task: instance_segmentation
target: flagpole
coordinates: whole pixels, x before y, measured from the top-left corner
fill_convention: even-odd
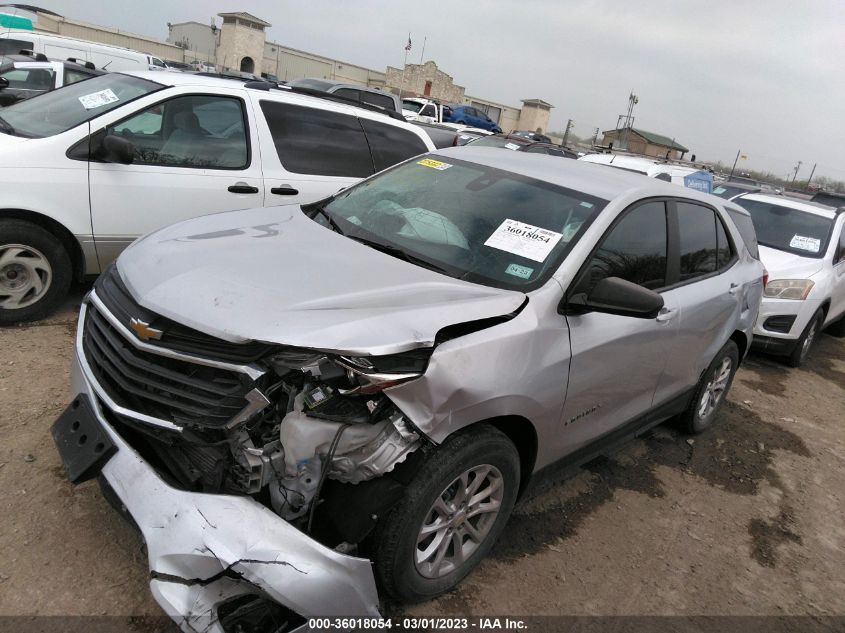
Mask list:
[[[424,43],[422,47],[420,59],[420,65],[424,64],[423,63],[423,59],[424,51],[427,39],[427,36],[425,36],[424,39]]]
[[[405,75],[405,71],[407,64],[407,59],[409,50],[409,46],[405,46],[405,53],[403,65],[402,79],[399,91],[399,98],[401,101],[402,94],[402,90],[404,86]],[[410,46],[411,36],[410,38],[410,31],[408,39]]]

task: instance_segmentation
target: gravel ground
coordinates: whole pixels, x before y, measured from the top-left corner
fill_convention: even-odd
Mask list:
[[[578,476],[556,483],[519,506],[495,551],[456,591],[430,603],[405,607],[386,605],[391,613],[463,615],[529,614],[542,615],[845,615],[845,341],[822,335],[807,368],[793,370],[766,356],[751,354],[737,376],[727,405],[714,429],[692,440],[666,424],[611,456],[589,463]],[[132,615],[132,631],[160,630],[160,610],[149,595],[146,559],[139,536],[107,505],[93,481],[74,488],[66,479],[49,434],[50,426],[69,401],[68,371],[81,287],[58,315],[32,325],[0,329],[0,596],[0,615]]]

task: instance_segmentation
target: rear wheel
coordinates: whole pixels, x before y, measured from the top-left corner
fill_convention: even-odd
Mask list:
[[[26,221],[8,219],[0,221],[0,324],[7,324],[38,319],[52,311],[66,295],[72,278],[71,261],[62,243],[53,235],[41,227]]]
[[[687,432],[695,434],[700,433],[710,426],[714,420],[729,390],[739,363],[739,354],[737,346],[733,341],[728,341],[718,353],[702,376],[697,386],[687,411],[681,416],[680,421]]]
[[[809,354],[823,323],[824,313],[820,310],[814,314],[801,336],[798,340],[793,350],[786,360],[787,364],[792,367],[800,367],[807,359]]]
[[[403,499],[379,525],[371,538],[376,576],[382,588],[395,599],[405,602],[416,602],[432,598],[455,587],[486,555],[506,524],[514,504],[519,484],[519,458],[515,447],[506,436],[494,428],[483,425],[448,438],[423,465],[407,488]]]

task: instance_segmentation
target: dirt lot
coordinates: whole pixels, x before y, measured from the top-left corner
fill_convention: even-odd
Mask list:
[[[519,507],[494,553],[457,591],[434,602],[404,609],[408,614],[745,615],[844,615],[845,609],[845,342],[823,335],[807,368],[793,371],[767,357],[752,354],[738,376],[717,427],[693,440],[664,425],[611,457],[592,462],[580,475],[558,484]],[[59,315],[29,327],[0,328],[0,614],[112,614],[140,616],[133,630],[149,630],[143,616],[161,614],[148,592],[146,559],[138,536],[106,503],[93,482],[74,487],[67,482],[48,431],[69,400],[68,371],[78,303],[82,293],[80,288]]]

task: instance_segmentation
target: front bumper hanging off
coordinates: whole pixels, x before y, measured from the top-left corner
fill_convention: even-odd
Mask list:
[[[239,595],[252,594],[275,601],[304,618],[319,616],[379,616],[377,591],[370,561],[336,552],[310,538],[250,497],[188,492],[168,486],[154,470],[106,421],[81,346],[79,338],[72,368],[72,389],[75,397],[86,396],[92,405],[93,413],[114,444],[114,453],[102,467],[101,476],[140,530],[147,546],[151,577],[150,588],[157,602],[185,631],[223,632],[217,618],[216,606]]]

